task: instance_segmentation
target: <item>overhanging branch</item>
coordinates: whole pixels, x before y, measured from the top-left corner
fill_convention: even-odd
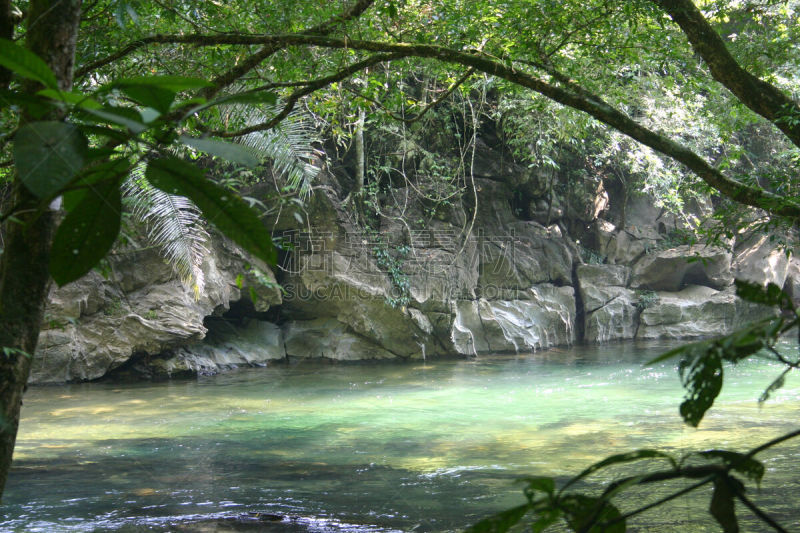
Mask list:
[[[602,123],[615,129],[650,148],[683,164],[709,185],[724,195],[743,204],[763,209],[773,214],[800,219],[800,204],[794,201],[726,176],[693,151],[668,137],[644,127],[622,112],[584,90],[555,86],[493,57],[475,50],[467,51],[456,50],[437,45],[359,40],[344,38],[299,34],[283,35],[155,35],[147,38],[147,42],[194,44],[198,46],[233,45],[257,45],[285,47],[300,46],[314,46],[333,49],[350,49],[391,54],[394,58],[409,57],[427,58],[467,66],[481,72],[502,78],[532,90],[563,105],[585,112]],[[136,43],[132,43],[121,51],[127,50]],[[304,94],[310,94],[309,86]]]
[[[742,68],[729,51],[722,39],[691,0],[653,0],[656,4],[669,14],[688,39],[693,49],[703,60],[709,68],[713,78],[730,90],[747,107],[775,124],[796,146],[800,147],[800,122],[787,120],[790,117],[800,118],[800,106],[776,87],[758,78]]]
[[[273,128],[288,116],[301,98],[333,83],[343,80],[368,67],[376,64],[402,58],[399,54],[386,53],[388,54],[377,54],[348,66],[331,75],[305,82],[303,86],[290,94],[280,112],[267,121],[231,132],[225,131],[210,131],[211,135],[227,138],[243,136],[248,134]]]

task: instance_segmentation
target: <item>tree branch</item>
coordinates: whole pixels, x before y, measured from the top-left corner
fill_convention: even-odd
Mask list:
[[[584,90],[577,91],[570,88],[557,87],[501,61],[475,50],[467,51],[456,50],[437,45],[358,40],[301,34],[272,35],[155,35],[147,38],[147,42],[195,44],[199,46],[234,45],[249,45],[258,44],[284,47],[295,46],[315,46],[334,49],[351,49],[394,54],[394,58],[413,57],[427,58],[472,67],[478,71],[499,77],[535,91],[559,103],[587,113],[594,118],[658,152],[683,164],[709,185],[724,195],[740,203],[763,209],[773,214],[800,220],[800,204],[790,199],[726,176],[693,151],[668,137],[646,128],[622,112]],[[127,50],[137,43],[132,43],[121,51]]]
[[[378,100],[368,97],[357,91],[348,87],[344,87],[347,91],[359,98],[361,98],[378,106],[390,117],[394,120],[400,121],[406,124],[412,124],[423,118],[427,112],[438,105],[446,99],[475,72],[475,68],[470,68],[462,77],[457,80],[432,102],[424,106],[420,112],[410,118],[406,118],[402,115],[395,113]]]
[[[332,83],[343,80],[368,67],[379,63],[401,58],[402,55],[394,53],[377,54],[361,61],[352,64],[328,76],[306,82],[305,86],[294,91],[287,99],[281,111],[269,120],[233,132],[223,131],[214,131],[208,132],[212,135],[225,138],[237,137],[260,131],[271,129],[287,117],[294,108],[299,99],[320,89]]]
[[[742,68],[730,53],[722,39],[691,0],[652,0],[670,15],[673,20],[687,37],[693,49],[703,60],[709,68],[714,79],[730,90],[746,106],[776,125],[796,146],[800,147],[800,122],[785,120],[790,117],[800,118],[800,106],[776,87],[758,78]]]
[[[212,80],[213,86],[203,90],[201,93],[203,97],[210,99],[216,95],[223,89],[232,84],[248,72],[256,67],[264,60],[281,48],[280,46],[266,45],[239,64]],[[362,14],[373,4],[375,0],[358,0],[349,8],[340,14],[334,16],[322,23],[300,33],[308,35],[328,35],[340,25],[356,18]]]

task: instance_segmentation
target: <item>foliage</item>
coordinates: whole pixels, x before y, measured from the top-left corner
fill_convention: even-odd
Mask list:
[[[387,273],[392,286],[392,293],[386,297],[386,304],[393,308],[398,307],[405,308],[408,304],[410,300],[410,281],[408,275],[402,270],[402,262],[404,257],[408,254],[409,250],[408,246],[400,246],[396,247],[396,257],[391,253],[385,245],[374,246],[372,251],[378,266],[383,271]]]
[[[148,239],[160,248],[162,254],[170,265],[174,268],[184,283],[189,283],[198,298],[204,291],[204,276],[201,266],[208,251],[206,244],[211,238],[204,228],[199,209],[186,197],[169,194],[152,186],[145,178],[145,164],[135,168],[123,183],[123,195],[131,200],[131,212],[140,222],[148,226]]]
[[[659,302],[659,297],[657,292],[650,290],[646,290],[635,290],[636,300],[636,306],[641,310],[649,308],[655,305]]]
[[[69,212],[60,225],[53,242],[50,269],[54,279],[62,285],[83,275],[103,258],[116,240],[121,220],[121,184],[143,158],[136,153],[144,147],[163,151],[175,142],[212,151],[244,165],[254,162],[237,145],[176,135],[174,129],[187,117],[182,110],[197,104],[197,100],[175,101],[179,92],[208,86],[207,82],[194,78],[163,76],[143,78],[127,78],[96,89],[93,94],[72,97],[72,93],[46,92],[19,104],[28,112],[48,106],[72,113],[72,122],[41,121],[28,123],[18,131],[14,141],[14,161],[22,183],[46,204],[63,192],[67,192],[63,203]],[[195,277],[197,287],[202,281],[197,258],[203,252],[201,240],[186,238],[186,226],[193,223],[189,204],[175,205],[175,192],[191,198],[207,218],[254,255],[268,262],[274,262],[275,253],[270,237],[258,219],[241,199],[206,180],[201,170],[172,156],[163,156],[148,163],[146,174],[149,182],[172,197],[149,191],[150,199],[169,200],[155,206],[163,216],[165,207],[181,224],[156,224],[154,236],[165,242],[182,275]],[[14,63],[6,62],[21,75],[42,77],[43,68],[40,58],[17,46]],[[114,105],[110,95],[119,90],[133,101],[133,106]],[[34,65],[27,70],[17,64]],[[103,143],[113,145],[113,149],[103,148]]]
[[[299,193],[302,198],[308,198],[313,181],[322,169],[314,161],[317,155],[312,145],[317,135],[312,123],[305,114],[295,110],[282,122],[273,129],[256,132],[243,136],[240,142],[246,146],[251,147],[264,157],[271,159],[273,172],[286,180],[290,189]],[[277,108],[269,106],[262,110],[238,106],[232,111],[241,115],[245,126],[252,126],[262,121],[265,113],[269,116],[277,113]]]
[[[605,262],[605,258],[601,254],[595,250],[586,247],[582,245],[578,244],[579,249],[580,253],[581,259],[585,264],[602,264]]]

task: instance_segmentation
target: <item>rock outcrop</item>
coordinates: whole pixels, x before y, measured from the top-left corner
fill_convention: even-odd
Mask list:
[[[101,377],[126,363],[135,355],[151,356],[204,339],[207,329],[203,324],[206,317],[223,314],[232,302],[255,297],[254,306],[263,311],[272,305],[281,303],[281,293],[270,270],[261,264],[261,273],[274,283],[265,285],[255,274],[251,265],[258,264],[228,242],[219,237],[202,266],[205,277],[205,292],[197,299],[192,290],[184,286],[155,251],[149,250],[128,253],[122,249],[111,257],[108,280],[96,272],[61,288],[53,287],[29,381],[36,383],[90,380]]]
[[[369,227],[353,222],[352,207],[343,207],[337,182],[329,175],[308,203],[307,224],[300,228],[291,216],[278,219],[283,241],[293,244],[276,270],[255,263],[229,242],[218,236],[203,266],[207,286],[199,299],[179,281],[154,251],[118,251],[111,257],[109,277],[94,273],[66,287],[54,289],[34,363],[33,383],[91,380],[119,370],[157,378],[213,372],[238,366],[257,366],[289,358],[325,358],[338,361],[399,358],[412,359],[452,356],[472,357],[503,352],[529,352],[577,342],[603,342],[639,338],[676,338],[719,335],[772,311],[738,300],[731,286],[735,275],[755,282],[783,284],[799,299],[800,267],[770,246],[768,239],[749,238],[730,250],[699,245],[664,246],[666,232],[675,232],[680,222],[639,198],[632,200],[624,229],[598,217],[609,198],[600,185],[578,206],[543,210],[542,198],[532,197],[520,208],[519,190],[539,187],[536,176],[519,167],[498,164],[484,146],[474,181],[479,201],[469,198],[434,209],[415,198],[412,189],[394,189],[395,198]],[[585,228],[581,245],[593,247],[592,261],[604,264],[584,264],[580,248],[568,234],[569,223],[541,224],[567,217],[570,210],[582,213],[571,225]],[[407,220],[425,221],[411,228]]]

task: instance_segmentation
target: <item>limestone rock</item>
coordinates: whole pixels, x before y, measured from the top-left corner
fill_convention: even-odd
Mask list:
[[[743,243],[737,245],[733,262],[733,276],[737,279],[741,279],[764,286],[771,282],[781,288],[786,281],[789,268],[789,259],[781,249],[776,248],[767,235],[755,235]]]
[[[205,277],[205,291],[197,299],[192,290],[179,282],[169,268],[154,250],[137,251],[132,254],[120,253],[112,257],[112,278],[107,280],[94,272],[66,286],[52,289],[46,311],[46,319],[32,365],[30,383],[38,383],[91,380],[99,378],[128,361],[135,354],[155,355],[203,339],[207,331],[203,323],[206,317],[229,309],[230,302],[256,295],[255,308],[264,310],[281,301],[281,293],[270,270],[263,264],[255,275],[253,268],[259,263],[249,259],[231,242],[218,238],[202,266]],[[128,261],[135,256],[135,263]]]
[[[635,293],[627,288],[618,286],[589,284],[583,281],[580,288],[582,301],[584,309],[584,340],[588,342],[608,342],[606,341],[634,338],[636,331],[638,314]]]
[[[579,284],[581,288],[592,286],[597,287],[611,286],[620,287],[627,287],[630,277],[630,268],[624,265],[584,264],[577,267],[576,271]]]
[[[168,353],[168,357],[157,358],[149,362],[148,367],[143,371],[157,377],[170,377],[187,374],[214,374],[224,370],[245,366],[264,366],[271,361],[284,359],[286,357],[281,329],[276,325],[269,322],[254,320],[246,320],[243,326],[219,320],[224,324],[211,331],[205,342],[181,347]]]
[[[685,245],[653,253],[642,258],[634,267],[630,287],[658,291],[678,291],[690,284],[701,285],[720,290],[730,286],[733,280],[731,273],[731,254],[721,248],[699,245]]]
[[[736,297],[734,287],[719,291],[705,286],[691,285],[676,293],[658,292],[658,302],[642,311],[637,338],[680,338],[714,336],[726,334],[748,323],[775,314],[773,309],[744,301]]]
[[[451,333],[452,346],[459,353],[469,355],[504,352],[530,351],[573,342],[575,313],[573,287],[557,287],[547,283],[529,289],[529,299],[508,301],[500,300],[489,301],[484,299],[454,302],[454,318]]]
[[[292,321],[283,326],[284,342],[287,356],[298,358],[324,358],[339,360],[390,359],[398,356],[347,330],[345,325],[332,318],[323,318],[309,321]]]
[[[635,292],[626,288],[630,275],[630,269],[623,265],[579,265],[576,270],[584,315],[584,340],[588,342],[603,342],[614,340],[633,338],[636,333],[638,314],[637,298]]]

